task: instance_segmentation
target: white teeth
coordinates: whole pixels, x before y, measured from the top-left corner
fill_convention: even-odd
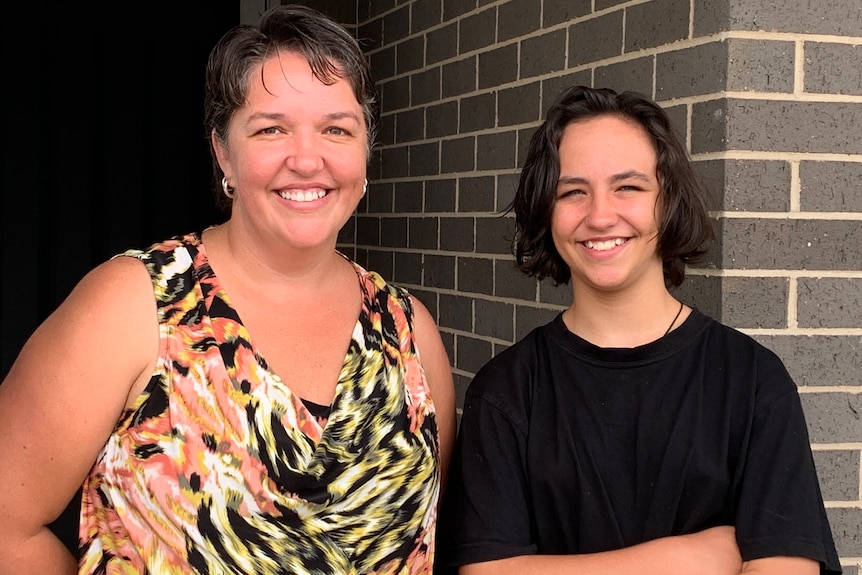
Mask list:
[[[316,190],[318,191],[294,192],[279,192],[279,194],[282,198],[299,202],[310,202],[324,197],[328,193],[324,190]]]
[[[604,251],[623,244],[626,241],[622,238],[616,238],[612,240],[602,241],[585,241],[584,244],[587,248],[599,251]]]

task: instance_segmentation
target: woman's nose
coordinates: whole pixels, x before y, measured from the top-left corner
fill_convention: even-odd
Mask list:
[[[323,162],[320,146],[313,135],[295,134],[291,141],[287,151],[286,163],[289,169],[301,173],[313,173],[321,169]]]

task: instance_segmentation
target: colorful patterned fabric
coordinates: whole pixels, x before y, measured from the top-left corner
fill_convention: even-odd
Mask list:
[[[143,261],[150,271],[158,305],[161,349],[157,369],[144,392],[123,415],[84,483],[80,532],[80,573],[224,574],[431,574],[435,545],[436,506],[439,492],[438,439],[434,408],[413,340],[411,303],[408,294],[355,264],[363,295],[363,304],[341,372],[328,419],[323,427],[277,375],[269,370],[212,271],[199,236],[192,234],[152,246],[149,250],[125,252]]]

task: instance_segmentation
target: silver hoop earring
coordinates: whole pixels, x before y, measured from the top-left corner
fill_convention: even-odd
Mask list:
[[[234,198],[234,194],[229,186],[227,182],[226,177],[223,177],[221,182],[224,194],[230,199],[232,200]]]
[[[364,184],[362,194],[362,196],[365,196],[367,192],[368,182],[367,178],[366,177]]]

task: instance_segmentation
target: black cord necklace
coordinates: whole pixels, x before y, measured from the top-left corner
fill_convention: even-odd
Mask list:
[[[679,317],[682,311],[684,306],[682,302],[680,302],[680,306],[678,311],[671,323],[664,334],[663,337],[667,335],[669,333]]]

